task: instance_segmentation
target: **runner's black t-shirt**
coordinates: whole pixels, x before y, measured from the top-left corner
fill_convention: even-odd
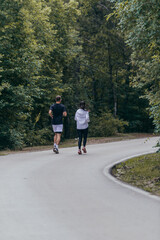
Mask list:
[[[62,119],[63,117],[63,112],[67,111],[66,110],[65,106],[62,104],[54,104],[50,106],[50,110],[52,110],[53,117],[52,122],[53,125],[58,125],[63,123]]]

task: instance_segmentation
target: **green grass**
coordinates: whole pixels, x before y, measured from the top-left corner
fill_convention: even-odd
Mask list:
[[[112,175],[113,175],[120,180],[142,189],[156,195],[160,196],[160,153],[153,153],[155,154],[150,154],[138,157],[133,158],[125,162],[119,164],[113,167],[112,171]]]

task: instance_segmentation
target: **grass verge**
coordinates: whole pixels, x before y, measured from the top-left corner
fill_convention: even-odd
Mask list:
[[[116,165],[112,168],[112,175],[116,177],[118,179],[131,185],[135,186],[151,193],[155,195],[160,196],[160,153],[152,153],[154,154],[149,154],[137,157],[135,157],[131,159]]]

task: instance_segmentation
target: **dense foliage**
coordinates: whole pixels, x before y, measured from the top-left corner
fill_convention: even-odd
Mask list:
[[[132,85],[137,88],[144,89],[144,94],[145,98],[149,100],[150,110],[150,114],[154,119],[154,123],[157,131],[160,132],[160,66],[159,68],[160,62],[160,6],[158,0],[147,0],[149,1],[142,0],[140,1],[136,0],[124,1],[120,0],[115,2],[115,12],[117,17],[119,21],[119,26],[121,30],[124,34],[125,41],[132,49],[131,59],[134,70],[132,77]]]
[[[26,146],[45,144],[51,143],[53,136],[48,113],[49,107],[54,101],[56,95],[61,94],[69,116],[64,121],[64,138],[76,137],[74,115],[80,100],[85,100],[91,112],[90,136],[109,136],[124,131],[152,131],[152,122],[149,118],[148,101],[150,105],[150,110],[158,131],[160,126],[159,113],[160,99],[158,71],[159,56],[158,29],[158,11],[154,4],[145,16],[144,0],[131,7],[131,3],[137,1],[117,1],[116,5],[112,1],[102,0],[92,0],[0,0],[0,15],[1,21],[0,34],[0,148],[19,148]],[[114,16],[106,20],[107,16],[113,13],[115,7],[123,33],[117,29],[118,19]],[[138,24],[137,9],[145,26]],[[145,94],[147,100],[138,97]],[[131,17],[134,13],[137,17],[137,24],[135,18]],[[134,82],[134,87],[130,85]],[[141,37],[145,35],[145,39]]]

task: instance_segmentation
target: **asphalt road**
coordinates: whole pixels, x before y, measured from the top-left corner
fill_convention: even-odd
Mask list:
[[[156,151],[154,147],[158,138],[150,138],[102,144],[88,146],[88,153],[85,155],[77,155],[77,148],[60,149],[60,155],[53,154],[52,150],[48,151],[14,154],[0,157],[0,240],[160,240],[160,198],[152,196],[134,188],[127,187],[114,181],[108,173],[109,166],[120,160],[139,154]]]

